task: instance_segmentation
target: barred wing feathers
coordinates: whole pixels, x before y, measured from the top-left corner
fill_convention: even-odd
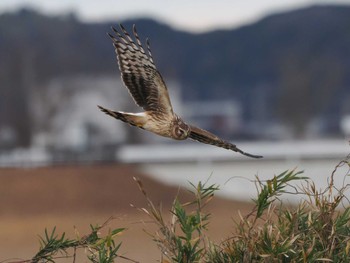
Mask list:
[[[115,34],[116,35],[109,34],[113,42],[123,82],[126,87],[127,87],[135,102],[146,111],[162,112],[164,114],[172,115],[173,111],[167,89],[161,75],[154,64],[148,39],[147,40],[147,55],[144,49],[137,33],[135,25],[133,27],[133,33],[136,43],[122,25],[120,25],[121,32],[114,28],[112,28]]]
[[[190,125],[190,133],[189,138],[190,138],[199,142],[212,145],[219,147],[237,152],[249,157],[256,158],[262,158],[262,156],[250,154],[245,152],[241,150],[235,145],[221,139],[215,135],[207,131],[197,127]]]

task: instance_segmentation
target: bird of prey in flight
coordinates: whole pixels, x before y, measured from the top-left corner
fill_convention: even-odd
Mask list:
[[[158,135],[171,138],[177,140],[183,140],[190,138],[199,142],[212,145],[237,152],[249,157],[256,158],[261,158],[262,156],[247,153],[236,147],[236,145],[222,139],[207,131],[192,125],[185,123],[178,115],[174,113],[166,85],[160,73],[157,69],[154,63],[148,39],[146,40],[147,52],[144,48],[137,33],[135,25],[133,27],[133,39],[124,27],[120,23],[120,30],[113,28],[114,35],[108,33],[114,45],[121,75],[124,84],[133,98],[136,104],[144,109],[144,112],[138,113],[130,113],[126,112],[109,110],[101,106],[98,106],[101,111],[117,119],[129,124],[154,133]]]

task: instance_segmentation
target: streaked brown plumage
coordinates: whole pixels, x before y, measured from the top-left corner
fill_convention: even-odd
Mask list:
[[[231,143],[221,139],[215,135],[207,131],[191,125],[186,124],[181,118],[174,113],[166,86],[159,71],[157,70],[153,60],[148,39],[146,40],[147,48],[147,54],[144,49],[136,30],[135,24],[133,27],[133,34],[135,39],[133,39],[122,25],[120,25],[121,32],[114,28],[112,28],[116,35],[108,34],[113,41],[121,75],[124,84],[128,89],[136,104],[144,109],[144,112],[138,113],[130,113],[118,111],[114,111],[98,106],[103,112],[113,117],[129,124],[149,131],[162,136],[172,138],[178,140],[184,140],[188,138],[207,144],[213,145],[237,152],[250,157],[259,158],[263,156],[254,155],[244,152]]]

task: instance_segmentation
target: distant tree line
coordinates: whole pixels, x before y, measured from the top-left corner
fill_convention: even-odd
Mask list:
[[[177,31],[163,24],[147,19],[141,19],[123,22],[128,29],[133,23],[137,24],[141,38],[150,37],[151,46],[157,66],[166,79],[177,79],[183,90],[184,100],[219,99],[231,97],[240,102],[243,107],[243,114],[246,121],[263,123],[280,122],[292,128],[294,136],[303,138],[311,121],[320,123],[322,128],[320,132],[325,135],[339,135],[339,121],[342,116],[350,113],[350,40],[350,6],[314,6],[290,12],[269,16],[253,24],[233,30],[220,30],[197,34]],[[29,108],[31,94],[45,88],[45,83],[55,77],[82,74],[93,75],[111,73],[118,74],[114,51],[110,41],[104,33],[109,31],[111,25],[117,26],[119,21],[112,21],[101,23],[82,23],[72,14],[48,17],[33,10],[23,9],[17,12],[0,14],[0,127],[10,126],[17,132],[17,145],[30,146],[31,135],[34,129]]]

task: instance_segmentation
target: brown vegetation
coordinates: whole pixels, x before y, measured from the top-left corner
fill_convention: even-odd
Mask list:
[[[140,179],[154,204],[162,204],[163,211],[168,211],[179,190],[177,187],[171,187],[155,181],[140,172],[134,167],[122,165],[93,165],[89,166],[75,166],[26,169],[0,169],[0,216],[1,220],[0,243],[0,261],[11,258],[30,258],[39,250],[38,235],[42,235],[46,227],[50,231],[56,225],[58,233],[66,232],[71,237],[75,236],[74,225],[82,236],[88,232],[91,224],[101,224],[111,216],[117,217],[110,227],[124,227],[129,228],[118,241],[123,241],[121,250],[126,256],[142,262],[155,262],[160,256],[158,249],[151,239],[142,229],[146,228],[149,232],[153,228],[148,217],[129,205],[131,203],[138,207],[146,207],[146,201],[133,179],[134,175]],[[253,205],[241,202],[236,202],[215,198],[207,208],[213,216],[209,226],[209,234],[216,241],[222,240],[233,231],[232,217],[237,218],[239,209],[244,215]],[[186,191],[182,191],[181,197],[185,199],[191,197]],[[169,215],[165,220],[171,219]]]

